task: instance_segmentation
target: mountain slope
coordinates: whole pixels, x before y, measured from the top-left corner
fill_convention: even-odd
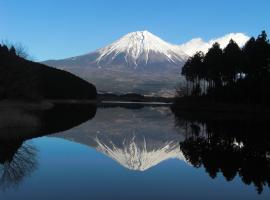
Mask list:
[[[44,63],[51,66],[66,70],[79,76],[84,79],[89,81],[95,84],[99,92],[127,93],[132,92],[139,93],[144,95],[161,96],[174,96],[177,84],[182,81],[180,74],[181,68],[188,58],[196,52],[200,50],[206,52],[214,42],[220,42],[222,48],[226,45],[232,37],[239,45],[243,45],[248,38],[246,35],[240,33],[230,34],[220,38],[206,42],[201,39],[195,39],[183,45],[174,45],[167,42],[147,31],[138,31],[127,34],[116,41],[105,47],[84,55],[60,60],[53,60],[45,61]]]
[[[132,92],[139,93],[144,95],[165,96],[173,96],[177,82],[179,81],[180,72],[180,68],[185,62],[188,57],[178,46],[167,43],[156,36],[146,31],[139,31],[137,32],[129,33],[111,44],[94,52],[80,56],[59,60],[55,60],[45,61],[44,63],[51,66],[66,70],[79,76],[82,78],[95,84],[99,92],[127,93]]]
[[[151,33],[147,31],[136,31],[128,34],[122,37],[118,40],[109,45],[94,52],[80,56],[65,59],[61,60],[53,60],[45,61],[45,63],[58,67],[68,68],[85,67],[89,67],[93,68],[98,67],[112,68],[115,66],[123,66],[127,68],[135,68],[133,69],[144,67],[145,70],[150,68],[149,67],[154,64],[157,65],[161,65],[161,63],[168,65],[178,66],[184,63],[188,56],[176,45],[169,44]]]
[[[112,64],[114,59],[115,61],[119,55],[123,55],[125,64],[129,66],[137,68],[137,67],[146,66],[152,63],[158,63],[162,62],[164,63],[169,62],[167,63],[178,65],[186,60],[187,55],[179,49],[179,47],[170,44],[162,40],[148,31],[139,31],[137,32],[130,33],[121,38],[117,41],[106,47],[98,50],[99,56],[96,61],[100,65]]]

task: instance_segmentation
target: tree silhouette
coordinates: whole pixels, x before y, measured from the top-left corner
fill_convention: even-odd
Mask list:
[[[186,77],[188,88],[191,91],[187,92],[187,96],[198,97],[202,97],[205,99],[209,99],[217,101],[237,103],[269,104],[270,100],[270,87],[266,87],[270,84],[270,44],[266,33],[264,30],[256,39],[252,37],[244,46],[242,49],[231,39],[229,43],[222,51],[218,43],[214,43],[205,56],[200,52],[189,58],[182,69],[182,75]]]
[[[204,62],[208,69],[207,72],[207,76],[210,82],[210,88],[219,87],[221,86],[222,82],[222,71],[223,67],[222,56],[222,49],[221,49],[219,44],[218,43],[214,43],[213,45],[206,54],[204,60]]]
[[[227,46],[223,51],[223,58],[224,66],[223,64],[224,69],[222,69],[223,75],[223,82],[230,84],[235,83],[235,82],[240,74],[242,73],[241,68],[242,70],[242,53],[240,48],[237,44],[237,43],[232,40],[231,39],[229,43]]]
[[[16,50],[14,46],[12,46],[9,50],[9,53],[10,51],[11,55],[16,56],[17,54],[16,55]]]
[[[201,92],[199,88],[198,87],[200,84],[200,80],[204,79],[205,78],[205,74],[203,64],[203,60],[204,56],[202,52],[197,52],[194,56],[188,59],[188,60],[183,67],[182,71],[182,75],[186,76],[187,80],[187,81],[191,82],[192,86],[191,85],[192,90],[191,94],[194,96],[197,96],[201,94]]]

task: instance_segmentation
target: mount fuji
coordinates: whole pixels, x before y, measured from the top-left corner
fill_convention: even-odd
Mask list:
[[[147,31],[136,31],[128,34],[122,37],[118,40],[109,45],[94,52],[79,56],[61,60],[54,60],[46,61],[47,64],[55,65],[57,67],[70,68],[89,67],[93,68],[95,67],[108,69],[109,68],[118,68],[122,66],[126,69],[146,70],[147,71],[157,70],[158,66],[162,68],[174,66],[177,67],[185,62],[188,57],[179,47],[180,46],[170,44],[164,41],[151,33]]]
[[[127,34],[111,44],[105,47],[84,55],[69,58],[60,60],[49,60],[42,63],[71,72],[88,81],[96,85],[99,92],[126,93],[136,93],[153,96],[173,96],[175,92],[175,88],[181,80],[181,68],[188,58],[198,50],[206,51],[214,41],[221,42],[225,45],[232,39],[241,44],[249,38],[243,34],[232,34],[226,35],[226,39],[222,38],[205,42],[201,39],[195,39],[181,45],[174,45],[167,42],[147,31],[138,31]]]

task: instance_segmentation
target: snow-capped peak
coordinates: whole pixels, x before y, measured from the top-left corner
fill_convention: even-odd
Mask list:
[[[229,33],[222,37],[210,40],[207,42],[200,38],[196,38],[189,41],[179,46],[182,51],[183,51],[190,56],[194,55],[196,52],[201,51],[205,53],[207,53],[208,49],[215,43],[219,43],[221,48],[225,48],[228,44],[231,39],[232,39],[241,47],[248,41],[250,37],[242,33]]]
[[[97,59],[98,64],[103,60],[107,60],[108,56],[112,60],[116,58],[120,54],[124,54],[125,60],[129,65],[131,63],[136,65],[140,62],[147,64],[150,58],[150,53],[156,53],[165,56],[168,61],[175,63],[179,61],[183,61],[187,56],[184,52],[182,52],[178,46],[168,43],[151,33],[147,31],[138,31],[136,32],[129,33],[121,38],[115,42],[103,48],[98,50],[100,55]]]

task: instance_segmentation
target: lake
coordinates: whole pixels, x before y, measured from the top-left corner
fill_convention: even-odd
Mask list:
[[[174,115],[168,106],[127,106],[123,107],[105,106],[97,108],[92,105],[60,105],[53,106],[45,104],[37,107],[0,106],[1,113],[0,122],[0,200],[34,199],[81,199],[172,199],[270,199],[269,185],[270,181],[270,139],[268,126],[266,121],[242,120],[198,120]]]

